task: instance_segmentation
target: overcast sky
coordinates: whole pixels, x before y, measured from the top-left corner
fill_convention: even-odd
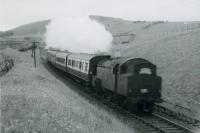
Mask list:
[[[35,21],[41,20],[58,17],[63,17],[86,15],[101,15],[106,16],[117,17],[130,20],[157,20],[180,21],[196,21],[200,20],[200,0],[0,0],[0,30],[7,30],[17,26],[23,24]]]

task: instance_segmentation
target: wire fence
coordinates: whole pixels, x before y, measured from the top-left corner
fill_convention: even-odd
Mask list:
[[[14,62],[12,58],[8,57],[7,57],[1,62],[0,63],[0,76],[1,76],[6,73],[14,66]]]
[[[158,41],[160,40],[169,38],[179,36],[188,34],[196,32],[199,32],[200,28],[200,23],[196,23],[192,24],[186,24],[182,26],[178,26],[171,29],[163,28],[166,30],[160,31],[152,30],[152,32],[143,32],[145,33],[144,35],[142,31],[141,34],[135,34],[130,31],[125,33],[121,33],[116,35],[114,35],[115,40],[114,38],[113,42],[115,44],[124,44],[132,42],[141,43],[148,43],[154,41]],[[164,24],[163,26],[165,26]]]
[[[171,30],[167,31],[159,32],[156,34],[148,35],[146,39],[143,40],[143,42],[147,42],[148,43],[150,41],[155,41],[169,37],[172,37],[181,35],[190,33],[195,32],[200,30],[200,23],[195,23],[197,24],[185,24],[184,26],[175,28]]]

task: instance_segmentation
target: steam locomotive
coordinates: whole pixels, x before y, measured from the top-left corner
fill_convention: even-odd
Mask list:
[[[131,58],[125,57],[121,58],[112,58],[108,55],[89,54],[83,53],[75,53],[56,51],[51,51],[49,50],[44,52],[45,57],[43,56],[50,64],[72,76],[86,85],[99,94],[103,94],[105,98],[109,98],[113,101],[118,103],[123,106],[135,111],[141,110],[145,110],[152,111],[153,104],[161,99],[161,77],[156,74],[156,66],[149,61],[145,59],[139,58]]]

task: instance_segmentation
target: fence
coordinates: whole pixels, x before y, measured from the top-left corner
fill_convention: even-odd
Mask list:
[[[151,41],[157,41],[161,39],[163,39],[169,37],[173,37],[186,34],[190,33],[199,32],[200,28],[200,23],[195,23],[193,24],[185,24],[184,26],[172,29],[172,30],[160,32],[154,34],[150,34],[148,35],[144,38],[140,38],[139,41],[145,43],[149,43]]]
[[[162,30],[155,31],[153,29],[152,32],[147,32],[147,34],[144,30],[144,33],[141,29],[141,33],[137,34],[135,34],[135,31],[131,29],[127,32],[116,34],[112,36],[114,37],[113,42],[115,44],[124,44],[129,43],[133,41],[136,43],[143,44],[147,43],[148,44],[150,43],[148,42],[160,41],[158,40],[174,37],[184,35],[192,33],[199,32],[200,28],[200,23],[193,23],[191,24],[185,24],[181,26],[172,28],[171,30],[166,28],[163,28],[163,32]],[[143,27],[143,29],[146,29],[156,24],[162,23],[162,21],[159,21],[159,22],[151,24],[149,24]],[[164,24],[163,26],[165,26]]]
[[[14,66],[14,62],[13,59],[9,58],[11,57],[7,57],[1,62],[0,63],[0,76],[1,76],[7,72]]]

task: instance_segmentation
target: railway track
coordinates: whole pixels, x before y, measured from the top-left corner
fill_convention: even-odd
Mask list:
[[[125,117],[130,118],[133,120],[136,126],[134,127],[138,130],[143,133],[185,133],[195,133],[195,131],[186,127],[183,126],[160,115],[155,113],[149,114],[143,114],[145,113],[139,114],[133,113],[110,101],[106,99],[105,99],[101,96],[91,92],[89,88],[81,86],[80,84],[76,84],[81,88],[76,90],[77,91],[82,95],[86,95],[96,100],[94,101],[116,111]],[[73,80],[68,77],[58,70],[57,70],[54,68],[44,64],[47,69],[54,69],[54,71],[56,70],[60,74],[56,76],[60,76],[63,78],[67,80],[71,80],[74,82]]]
[[[94,93],[95,94],[90,94],[91,96],[95,98],[100,102],[113,109],[116,110],[122,114],[127,116],[130,117],[135,120],[137,126],[138,125],[139,125],[138,129],[142,132],[147,133],[147,132],[154,133],[195,133],[195,131],[186,127],[183,126],[168,119],[155,113],[150,114],[148,113],[136,114],[138,113],[133,113],[111,102],[106,100],[99,96]]]
[[[136,114],[138,113],[133,113],[121,107],[116,104],[104,99],[98,95],[94,93],[92,93],[88,91],[85,92],[88,93],[94,98],[98,101],[107,106],[108,106],[116,111],[116,110],[122,114],[132,118],[135,121],[138,128],[141,132],[148,133],[146,132],[155,133],[195,133],[195,131],[186,127],[182,126],[183,125],[173,122],[173,121],[166,118],[155,113],[150,114],[148,113]]]
[[[157,112],[161,114],[168,115],[166,116],[171,117],[175,118],[175,119],[180,121],[186,124],[194,127],[199,127],[200,129],[200,121],[196,119],[190,118],[192,117],[187,116],[182,113],[178,113],[164,107],[159,105],[160,104],[155,104],[154,108],[155,112]]]
[[[142,116],[142,118],[145,122],[145,123],[151,127],[153,128],[147,129],[147,131],[152,132],[156,132],[158,131],[162,133],[194,133],[194,131],[185,127],[167,119],[163,117],[153,113],[154,114],[152,114],[148,116]]]

